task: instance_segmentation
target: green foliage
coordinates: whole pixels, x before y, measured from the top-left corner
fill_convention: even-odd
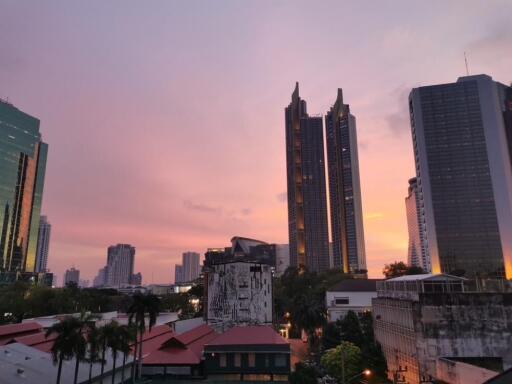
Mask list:
[[[340,382],[344,382],[343,379],[346,380],[355,376],[362,372],[362,360],[361,349],[352,343],[345,341],[343,341],[340,345],[335,348],[326,351],[321,358],[321,364],[326,370],[329,375],[335,378]]]
[[[312,366],[301,363],[296,363],[295,371],[290,374],[290,384],[317,384],[317,375],[316,370]]]
[[[345,317],[341,321],[340,319],[338,325],[340,329],[341,333],[341,339],[344,341],[348,341],[361,348],[365,343],[366,341],[362,331],[358,317],[355,312],[349,311]]]
[[[119,294],[117,291],[110,289],[79,288],[75,285],[71,285],[63,288],[54,288],[38,285],[31,285],[24,282],[16,282],[16,283],[0,287],[0,324],[21,322],[23,319],[35,317],[66,313],[76,313],[85,311],[89,312],[104,312],[116,310],[126,310],[131,299],[127,296]]]
[[[415,266],[408,266],[403,262],[399,262],[395,261],[395,262],[390,264],[386,264],[383,270],[383,273],[386,278],[392,278],[401,276],[406,275],[411,275],[422,274],[426,272],[422,268]]]

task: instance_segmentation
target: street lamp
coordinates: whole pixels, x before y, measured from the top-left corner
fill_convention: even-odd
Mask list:
[[[364,370],[358,374],[353,376],[347,380],[346,380],[341,384],[350,384],[351,381],[361,376],[369,377],[373,373],[368,369],[366,369]]]

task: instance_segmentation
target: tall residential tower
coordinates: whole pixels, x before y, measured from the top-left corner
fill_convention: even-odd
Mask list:
[[[51,224],[47,221],[47,217],[42,215],[40,218],[38,237],[37,251],[36,258],[36,272],[46,272],[47,270],[48,255],[49,251],[49,246],[51,231]]]
[[[422,268],[425,272],[431,272],[430,260],[428,257],[428,252],[426,240],[425,226],[423,208],[421,202],[420,193],[418,189],[417,177],[409,179],[408,195],[405,200],[409,240],[408,247],[408,265]]]
[[[349,105],[343,103],[342,89],[338,89],[337,98],[333,106],[325,117],[327,149],[327,157],[329,188],[332,246],[332,268],[340,269],[347,273],[366,270],[366,262],[360,182],[356,125],[356,119],[350,112]]]
[[[299,97],[299,88],[297,82],[290,105],[285,108],[287,173],[288,213],[289,232],[290,262],[292,266],[305,266],[311,271],[323,271],[329,269],[328,228],[325,169],[322,117],[311,117],[307,114],[306,102]]]
[[[48,146],[42,140],[39,130],[39,120],[19,110],[9,103],[0,100],[0,273],[36,272],[36,256],[39,224],[43,190]]]
[[[432,272],[463,273],[468,277],[479,275],[512,277],[512,178],[510,153],[512,134],[512,92],[510,87],[494,81],[487,75],[460,77],[455,83],[421,87],[413,89],[409,98],[409,102],[418,187],[424,208],[426,241],[428,245],[428,257],[431,262]]]

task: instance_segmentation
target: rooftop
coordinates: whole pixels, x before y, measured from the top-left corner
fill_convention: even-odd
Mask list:
[[[347,279],[339,282],[327,290],[333,292],[377,292],[377,282],[383,280],[379,279]]]
[[[42,327],[39,323],[35,322],[29,322],[23,323],[11,324],[0,326],[0,345],[3,345],[7,343],[12,339],[16,337],[19,337],[34,334],[42,331]]]
[[[208,346],[233,345],[288,345],[289,343],[282,337],[270,326],[239,326],[232,328],[220,335],[208,344]]]
[[[433,274],[428,274],[406,275],[398,277],[385,280],[387,282],[413,281],[423,281],[427,280],[432,281],[445,281],[449,280],[454,281],[462,281],[468,279],[447,274]]]

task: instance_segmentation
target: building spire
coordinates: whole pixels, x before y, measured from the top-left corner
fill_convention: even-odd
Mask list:
[[[294,89],[294,90],[292,94],[292,101],[298,100],[299,96],[299,84],[297,81]]]

